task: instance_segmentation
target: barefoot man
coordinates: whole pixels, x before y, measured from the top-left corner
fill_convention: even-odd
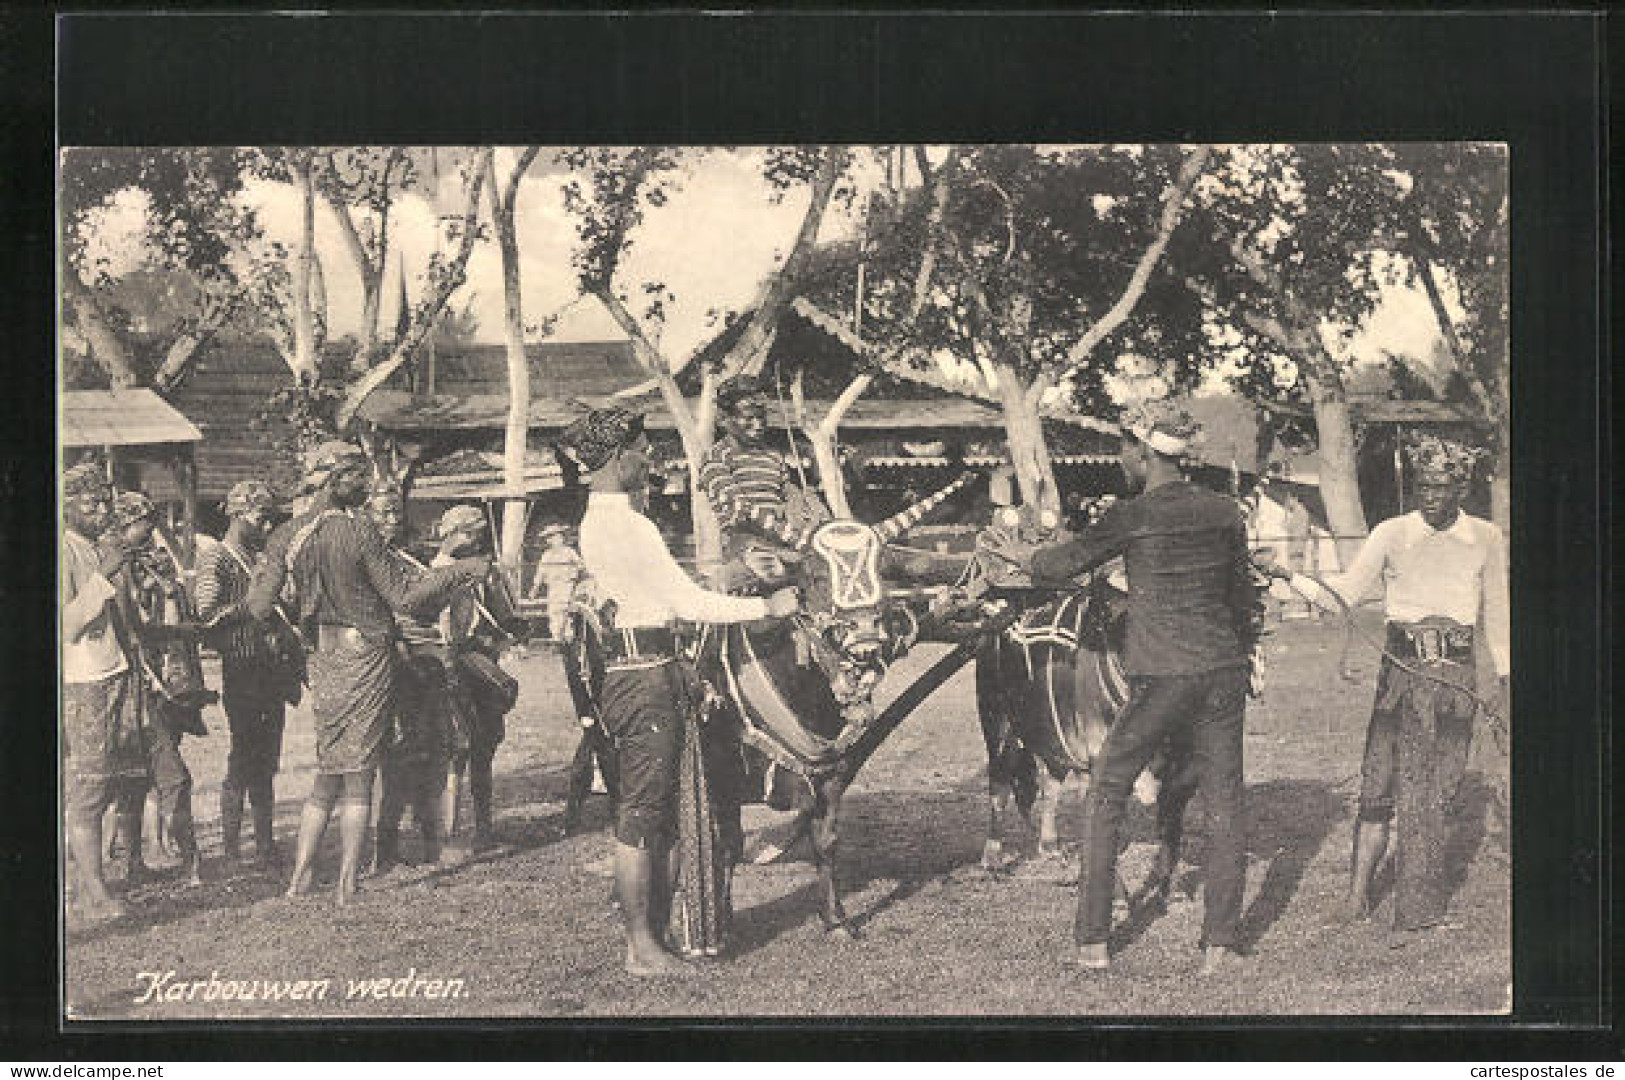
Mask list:
[[[1353,920],[1369,915],[1372,880],[1398,824],[1393,924],[1400,931],[1424,931],[1444,924],[1448,899],[1443,864],[1447,814],[1465,771],[1475,713],[1475,646],[1488,645],[1504,703],[1509,665],[1509,606],[1505,548],[1499,528],[1460,509],[1479,450],[1461,442],[1425,434],[1412,439],[1406,447],[1416,510],[1377,524],[1347,572],[1319,580],[1276,567],[1271,573],[1329,610],[1357,602],[1381,587],[1387,619],[1385,650],[1365,747],[1346,914]],[[1474,626],[1482,622],[1486,640],[1478,640]]]
[[[667,950],[663,940],[670,905],[668,859],[675,832],[678,777],[687,692],[678,669],[673,630],[675,620],[729,624],[790,615],[798,605],[794,590],[781,590],[768,599],[727,596],[702,589],[677,565],[654,523],[644,515],[650,466],[642,418],[612,407],[592,413],[566,431],[559,441],[587,478],[591,490],[579,535],[584,568],[614,608],[613,627],[606,632],[605,669],[599,703],[602,724],[614,742],[620,782],[616,810],[614,870],[627,927],[626,971],[639,977],[683,973],[688,966]]]
[[[1248,681],[1248,631],[1254,602],[1243,518],[1235,501],[1197,486],[1185,478],[1180,464],[1200,429],[1183,410],[1158,403],[1124,417],[1121,464],[1134,498],[1116,502],[1100,519],[1072,540],[1040,548],[1029,557],[1034,582],[1061,585],[1121,554],[1130,595],[1124,664],[1130,677],[1131,697],[1104,743],[1086,801],[1087,851],[1075,927],[1078,964],[1086,970],[1107,970],[1119,838],[1126,799],[1135,781],[1159,749],[1171,740],[1189,749],[1211,822],[1206,860],[1205,913],[1201,939],[1203,973],[1212,973],[1232,964],[1239,954],[1238,928],[1244,891],[1243,720]],[[1024,547],[1005,541],[1010,562],[1022,562]]]
[[[319,445],[306,459],[307,486],[316,492],[307,509],[273,532],[248,597],[248,609],[263,625],[273,618],[273,605],[287,580],[292,579],[302,633],[313,650],[309,663],[317,748],[317,776],[302,814],[296,860],[288,895],[302,895],[311,889],[314,860],[334,805],[340,809],[341,863],[336,900],[342,905],[354,896],[370,817],[373,781],[396,704],[399,633],[393,612],[406,612],[444,597],[459,584],[485,577],[489,560],[473,559],[414,576],[386,547],[374,526],[359,511],[368,493],[368,469],[361,451],[348,442],[330,441]]]
[[[102,819],[105,811],[131,789],[140,790],[147,772],[143,738],[145,683],[128,658],[130,628],[121,625],[114,583],[129,560],[130,552],[118,530],[109,529],[112,491],[97,465],[87,462],[69,469],[63,477],[62,514],[64,527],[61,572],[62,754],[67,846],[75,876],[77,909],[88,921],[124,916],[126,908],[108,891],[102,867]]]

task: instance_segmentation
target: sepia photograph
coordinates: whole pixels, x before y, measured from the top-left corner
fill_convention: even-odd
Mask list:
[[[1513,1011],[1511,717],[1510,153],[1504,142],[64,146],[57,155],[61,1008],[67,1022],[752,1018],[1506,1017]]]

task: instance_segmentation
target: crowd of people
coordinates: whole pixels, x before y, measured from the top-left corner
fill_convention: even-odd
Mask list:
[[[303,809],[287,893],[310,893],[316,853],[335,809],[340,823],[339,903],[351,900],[368,859],[381,875],[402,860],[401,825],[410,810],[424,860],[436,861],[456,836],[465,779],[473,809],[472,848],[492,844],[492,766],[518,687],[496,661],[518,624],[491,568],[485,519],[476,507],[454,506],[441,517],[427,566],[404,550],[400,493],[370,488],[366,459],[353,444],[329,441],[306,455],[302,501],[280,525],[276,494],[255,480],[231,489],[226,536],[197,562],[194,612],[164,575],[143,569],[154,509],[139,493],[112,494],[96,466],[71,468],[63,482],[63,743],[67,836],[76,906],[89,919],[123,914],[103,875],[103,814],[115,807],[125,857],[141,865],[140,800],[155,788],[166,828],[191,875],[200,868],[181,741],[200,705],[199,683],[180,693],[164,665],[177,644],[209,640],[219,652],[231,747],[219,808],[225,858],[239,860],[245,806],[251,811],[256,863],[275,867],[274,790],[287,708],[308,693],[315,725],[317,774]],[[692,756],[703,692],[676,626],[786,620],[801,608],[793,570],[819,518],[765,439],[764,394],[754,380],[736,376],[718,392],[721,433],[699,476],[723,530],[727,564],[719,591],[701,587],[681,568],[646,512],[653,468],[641,418],[618,408],[591,412],[558,439],[589,489],[577,554],[551,529],[535,590],[576,602],[548,605],[552,636],[569,643],[564,663],[582,733],[564,815],[573,826],[597,771],[614,794],[614,891],[625,921],[625,970],[637,976],[679,975],[724,944],[729,901],[726,872],[742,853],[738,778],[719,774],[697,789],[692,775],[722,760],[708,750]],[[1128,634],[1123,659],[1132,690],[1093,767],[1075,940],[1079,967],[1108,971],[1120,824],[1128,791],[1150,757],[1167,745],[1182,746],[1212,822],[1205,871],[1204,970],[1238,963],[1246,948],[1237,931],[1244,890],[1243,734],[1253,598],[1238,574],[1257,567],[1240,501],[1189,482],[1181,466],[1197,426],[1176,408],[1155,408],[1126,421],[1121,462],[1131,491],[1065,541],[1036,549],[993,541],[989,550],[1056,589],[1116,557],[1126,569]],[[1261,568],[1309,600],[1337,611],[1380,593],[1386,609],[1384,658],[1364,754],[1347,915],[1370,917],[1373,873],[1389,846],[1397,848],[1394,926],[1407,931],[1448,926],[1442,840],[1482,700],[1474,688],[1475,651],[1486,647],[1504,686],[1509,666],[1505,547],[1497,529],[1461,510],[1476,451],[1430,435],[1409,450],[1419,509],[1378,525],[1344,574],[1313,577],[1269,563]],[[676,882],[686,904],[720,909],[717,934],[670,935]],[[719,841],[697,854],[678,842],[696,790],[719,807],[698,812]],[[828,642],[807,640],[808,663],[824,663]],[[180,612],[165,621],[151,612],[165,601]]]

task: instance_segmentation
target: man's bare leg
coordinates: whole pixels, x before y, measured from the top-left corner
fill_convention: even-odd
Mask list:
[[[76,871],[80,905],[91,917],[107,918],[120,917],[128,913],[123,904],[111,894],[106,884],[102,870],[102,819],[99,813],[95,815],[74,815],[70,817],[67,832],[68,845]]]
[[[359,871],[365,851],[371,815],[370,801],[347,800],[339,803],[339,815],[341,846],[341,862],[335,901],[341,907],[353,900],[358,890]]]
[[[635,976],[677,975],[686,973],[690,968],[667,951],[654,932],[650,914],[654,897],[656,861],[651,851],[616,842],[614,854],[614,869],[616,886],[621,902],[627,936],[626,971]]]
[[[337,776],[318,775],[311,795],[302,808],[294,868],[286,896],[294,897],[308,894],[313,884],[314,863],[336,798],[336,790],[341,781]]]
[[[1346,899],[1345,914],[1349,920],[1361,920],[1369,917],[1371,904],[1371,886],[1376,871],[1387,849],[1390,831],[1389,822],[1356,821],[1354,829],[1353,850],[1349,893]]]

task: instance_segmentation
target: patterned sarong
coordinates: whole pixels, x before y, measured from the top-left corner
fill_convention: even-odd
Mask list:
[[[318,771],[326,775],[369,770],[378,764],[391,726],[394,701],[396,653],[393,643],[378,643],[362,639],[315,651],[308,660],[317,740]]]
[[[147,691],[142,677],[134,670],[128,670],[92,683],[65,683],[63,687],[62,748],[64,781],[69,807],[90,814],[99,813],[113,793],[114,784],[142,782],[147,776],[147,759],[144,732],[147,722]]]
[[[1377,821],[1392,813],[1395,831],[1394,922],[1399,929],[1426,926],[1444,917],[1449,898],[1445,870],[1445,853],[1449,831],[1446,812],[1461,783],[1467,760],[1476,705],[1468,693],[1474,685],[1474,669],[1460,663],[1434,662],[1425,666],[1429,676],[1413,675],[1386,658],[1382,667],[1362,771],[1361,817]]]
[[[715,812],[706,754],[704,727],[689,673],[683,672],[672,681],[679,689],[683,731],[678,787],[678,842],[677,846],[679,897],[675,913],[679,947],[688,955],[719,956],[729,916],[727,883],[730,861]]]

